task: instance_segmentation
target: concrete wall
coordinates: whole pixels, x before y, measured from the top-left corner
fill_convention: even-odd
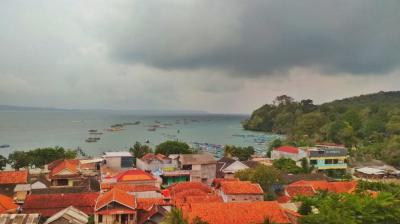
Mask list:
[[[124,223],[121,222],[121,215],[123,214],[111,215],[102,215],[102,222],[99,222],[99,215],[96,214],[94,217],[94,220],[95,224],[136,224],[137,222],[137,218],[136,214],[133,214],[133,219],[130,219],[130,215],[128,214],[127,213],[128,218],[128,222]],[[118,220],[120,221],[117,221],[117,216],[119,216]]]
[[[263,195],[249,195],[245,194],[241,195],[227,195],[223,193],[222,190],[220,194],[224,202],[246,202],[259,201],[263,201],[264,199]]]

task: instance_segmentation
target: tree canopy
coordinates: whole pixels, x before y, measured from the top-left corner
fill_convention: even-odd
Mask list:
[[[320,105],[314,105],[312,100],[306,99],[299,102],[288,96],[278,96],[275,100],[273,104],[267,104],[254,111],[249,119],[242,124],[245,129],[285,134],[287,137],[287,141],[291,142],[298,146],[311,145],[317,142],[331,142],[345,145],[349,148],[356,147],[356,151],[351,152],[354,158],[361,160],[371,158],[381,159],[392,165],[400,167],[400,92],[380,92],[378,93],[359,96],[331,102]]]
[[[188,144],[183,142],[177,141],[167,141],[160,144],[156,147],[155,153],[159,153],[167,156],[171,154],[189,154],[193,153]]]
[[[11,166],[11,167],[15,169],[19,169],[25,167],[31,167],[33,166],[38,167],[42,167],[47,164],[53,161],[60,159],[72,159],[76,158],[78,154],[78,150],[66,150],[61,147],[49,147],[45,148],[38,148],[33,150],[25,151],[15,151],[9,154],[8,158],[8,162]]]
[[[255,152],[255,151],[254,147],[250,146],[246,147],[241,147],[229,145],[226,145],[224,148],[224,156],[231,157],[236,157],[241,161],[245,161],[250,159],[251,157]]]
[[[131,152],[134,158],[142,158],[145,154],[150,153],[152,152],[151,148],[147,145],[144,145],[139,142],[135,142],[135,143],[132,148],[131,146],[129,150]]]

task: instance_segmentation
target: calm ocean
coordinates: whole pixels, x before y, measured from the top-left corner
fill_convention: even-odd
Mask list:
[[[0,111],[0,145],[9,144],[10,148],[0,148],[0,154],[5,155],[15,150],[25,150],[49,146],[61,146],[67,148],[81,148],[87,153],[94,156],[106,151],[126,150],[137,141],[143,143],[149,139],[149,145],[153,147],[159,143],[167,140],[176,139],[190,143],[203,143],[201,147],[206,148],[217,155],[221,155],[221,149],[204,143],[221,145],[230,144],[244,146],[253,145],[259,153],[264,153],[266,145],[269,141],[277,136],[243,130],[240,123],[247,116],[243,115],[225,115],[211,114],[189,115],[170,114],[166,115],[142,115],[131,112],[117,111]],[[127,122],[132,123],[140,120],[140,124],[124,126],[124,130],[116,132],[111,132],[104,130],[114,124]],[[99,141],[90,144],[84,141],[89,137],[100,137]],[[88,129],[97,129],[102,135],[94,136],[89,134]],[[147,130],[153,125],[163,126],[153,131]]]

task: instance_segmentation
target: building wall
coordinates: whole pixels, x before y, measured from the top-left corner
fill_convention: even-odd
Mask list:
[[[213,180],[214,180],[216,173],[216,164],[204,164],[200,165],[193,165],[190,174],[190,181],[201,182],[211,185]]]
[[[303,150],[300,150],[299,148],[299,153],[297,154],[283,152],[275,150],[274,149],[271,153],[271,158],[272,160],[276,160],[282,158],[289,158],[295,161],[297,161],[303,158],[307,157],[307,153]]]
[[[312,165],[316,168],[320,170],[335,169],[345,169],[347,168],[346,159],[348,158],[344,157],[312,157],[308,159],[311,166]],[[327,165],[326,160],[333,160],[337,158],[338,162],[337,164],[328,164]],[[312,164],[312,160],[316,160],[317,162],[317,164]]]
[[[159,171],[157,170],[162,170],[162,169],[167,167],[176,168],[176,165],[171,163],[164,163],[158,160],[153,160],[149,163],[146,162],[139,159],[136,160],[136,165],[138,169],[145,170],[149,170],[152,172]]]
[[[130,219],[130,215],[128,214],[127,213],[128,218],[128,222],[126,223],[121,223],[121,215],[123,214],[109,215],[101,215],[102,217],[102,222],[99,222],[99,216],[101,216],[97,214],[94,216],[94,220],[95,224],[136,224],[137,222],[137,218],[136,214],[133,214],[133,219]],[[118,215],[118,220],[120,221],[117,221],[117,217]]]
[[[120,169],[121,167],[121,158],[119,157],[108,157],[104,160],[106,160],[106,163],[108,167],[113,168]]]

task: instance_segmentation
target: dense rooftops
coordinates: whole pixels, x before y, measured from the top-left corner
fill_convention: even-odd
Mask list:
[[[0,214],[3,213],[13,213],[17,211],[18,205],[15,204],[12,198],[5,196],[0,194]]]
[[[248,181],[224,181],[220,182],[221,186],[221,190],[226,194],[261,194],[262,196],[263,192],[263,191],[259,184],[255,184]]]
[[[28,179],[28,171],[26,170],[22,171],[0,171],[0,185],[5,184],[23,184],[27,183]]]

